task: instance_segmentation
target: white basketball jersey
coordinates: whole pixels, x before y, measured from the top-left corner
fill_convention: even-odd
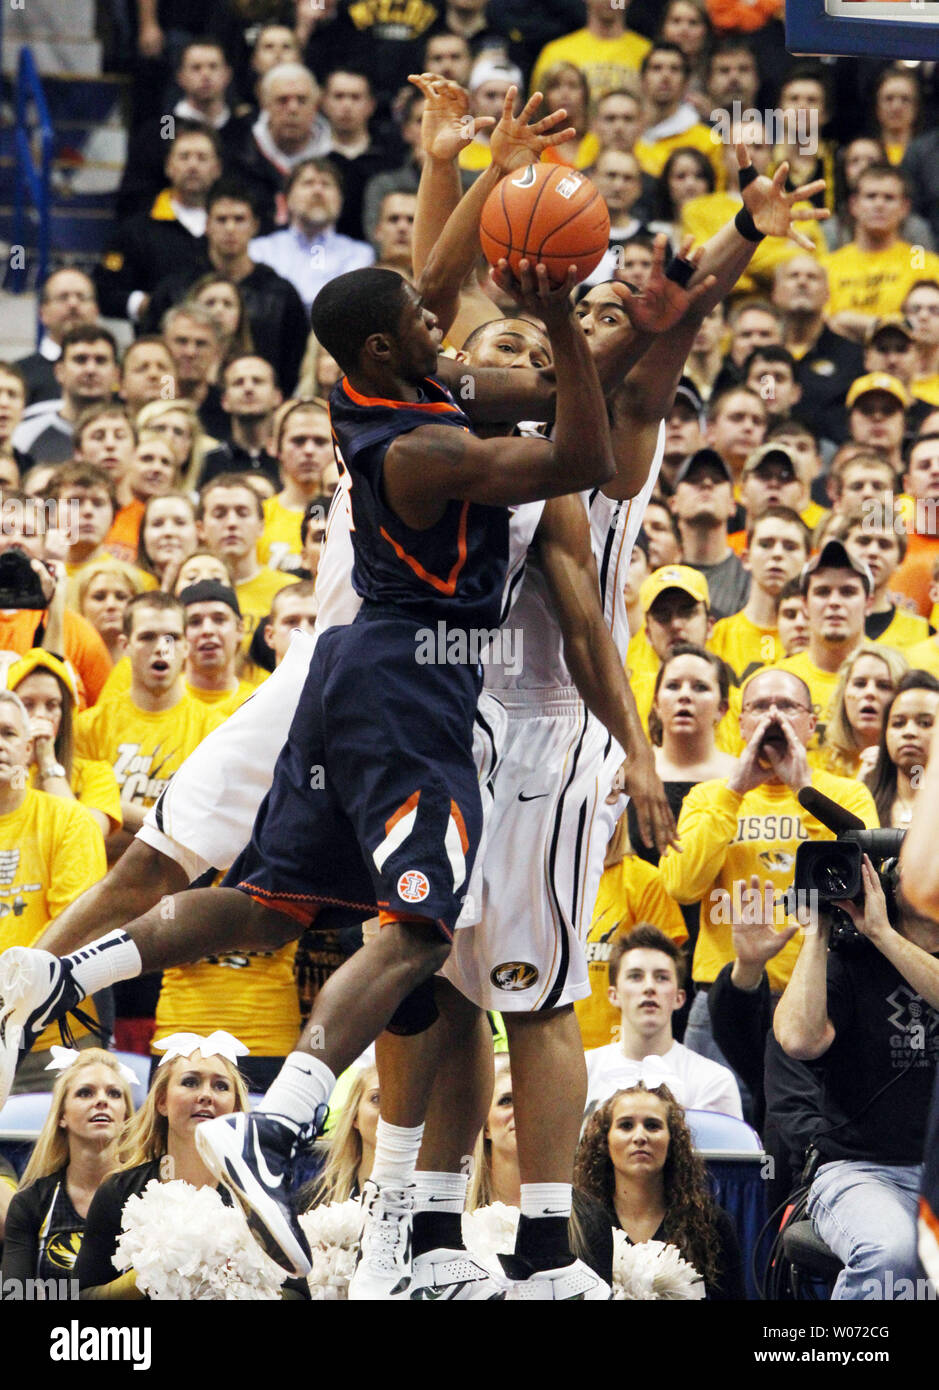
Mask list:
[[[580,494],[590,523],[591,542],[598,573],[601,603],[605,620],[624,663],[630,636],[623,592],[630,555],[662,463],[665,434],[663,421],[646,483],[636,496],[626,501],[614,501],[597,489]],[[491,664],[486,667],[486,688],[504,700],[515,691],[524,699],[524,691],[573,691],[573,682],[563,657],[562,633],[544,574],[535,558],[530,558],[521,578],[520,590],[512,612],[512,624],[522,632],[523,658],[520,670],[509,671],[505,665]]]

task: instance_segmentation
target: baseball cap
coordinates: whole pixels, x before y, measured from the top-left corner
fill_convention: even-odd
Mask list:
[[[674,404],[685,403],[698,417],[703,413],[704,405],[701,397],[693,381],[688,376],[681,376],[675,394]]]
[[[905,410],[911,403],[910,398],[901,381],[890,373],[875,372],[863,375],[854,381],[848,391],[846,398],[846,406],[850,409],[862,395],[876,391],[883,391],[895,397]]]
[[[699,602],[709,605],[709,592],[707,580],[699,571],[690,566],[682,565],[668,565],[655,570],[643,583],[640,590],[640,603],[643,614],[647,613],[658,597],[667,590],[676,589],[686,593]]]
[[[771,441],[754,450],[747,458],[743,466],[743,473],[746,474],[753,471],[763,463],[772,460],[780,460],[787,464],[791,470],[794,477],[798,478],[798,473],[792,453],[786,446]]]
[[[862,579],[867,595],[872,594],[874,586],[873,578],[869,569],[865,563],[852,557],[842,541],[837,539],[829,539],[820,551],[805,564],[800,575],[800,591],[804,596],[807,591],[809,577],[820,568],[826,567],[850,569]]]
[[[724,476],[727,482],[733,486],[734,479],[729,467],[720,454],[711,448],[705,447],[697,451],[684,461],[678,469],[673,481],[675,486],[687,479],[688,475],[697,467],[701,465],[709,465],[717,468]]]
[[[908,320],[900,313],[892,313],[876,318],[865,334],[865,343],[870,345],[883,330],[894,329],[907,337],[911,341],[915,340],[912,327]]]
[[[497,55],[484,55],[476,60],[471,70],[468,85],[470,93],[490,81],[498,81],[516,85],[522,91],[524,87],[523,73],[516,65]]]
[[[221,602],[229,606],[238,618],[242,616],[237,596],[234,590],[217,580],[206,579],[188,586],[180,592],[179,599],[182,604],[187,607],[191,604],[199,602],[216,601]]]

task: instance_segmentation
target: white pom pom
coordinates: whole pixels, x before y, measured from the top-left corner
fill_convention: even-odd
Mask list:
[[[347,1299],[349,1282],[353,1270],[361,1233],[362,1221],[361,1205],[359,1199],[350,1199],[344,1202],[323,1204],[300,1215],[299,1222],[311,1246],[312,1268],[307,1277],[311,1298],[315,1301],[338,1301]]]
[[[644,1301],[667,1300],[699,1300],[705,1297],[704,1283],[696,1269],[683,1258],[675,1246],[658,1241],[649,1241],[633,1245],[622,1230],[614,1229],[613,1296],[614,1300]]]
[[[122,1229],[113,1262],[119,1271],[135,1269],[138,1287],[154,1301],[183,1300],[252,1301],[278,1299],[286,1275],[253,1240],[240,1207],[226,1207],[217,1191],[210,1187],[195,1188],[179,1179],[163,1184],[154,1178],[141,1194],[129,1197],[122,1214]]]
[[[471,1255],[487,1268],[499,1268],[498,1254],[511,1253],[514,1249],[516,1234],[520,1213],[519,1209],[500,1202],[496,1202],[472,1212],[464,1212],[462,1218],[462,1231],[465,1244]]]

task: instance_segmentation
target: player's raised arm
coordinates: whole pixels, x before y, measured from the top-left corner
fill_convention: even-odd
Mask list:
[[[589,710],[602,722],[627,755],[621,771],[624,789],[633,799],[644,841],[663,854],[669,845],[678,843],[674,819],[655,767],[653,754],[642,728],[635,701],[601,607],[597,569],[591,545],[589,524],[580,497],[564,496],[547,502],[534,540],[563,634],[564,656],[578,690]]]
[[[383,477],[387,501],[406,524],[419,529],[432,525],[452,498],[494,505],[510,505],[600,486],[612,477],[614,469],[606,407],[587,341],[573,314],[570,296],[574,274],[561,287],[551,288],[543,265],[531,271],[523,260],[517,302],[540,317],[548,330],[558,379],[554,439],[478,439],[470,433],[431,424],[398,437],[386,452]],[[522,369],[504,372],[507,377],[522,375]]]
[[[530,123],[543,98],[535,92],[517,116],[513,112],[518,89],[512,85],[506,94],[502,115],[491,136],[492,162],[461,198],[455,159],[482,124],[492,124],[492,120],[469,116],[467,94],[457,83],[424,74],[410,78],[426,97],[421,136],[425,157],[419,189],[414,241],[414,266],[418,289],[426,306],[437,316],[440,328],[460,345],[474,328],[499,316],[496,306],[481,290],[474,290],[469,282],[480,254],[479,221],[488,195],[506,174],[538,160],[543,149],[572,137],[572,128],[558,129],[567,115],[563,108],[534,123]]]

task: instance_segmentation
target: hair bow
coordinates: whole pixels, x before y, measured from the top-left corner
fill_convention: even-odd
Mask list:
[[[642,1059],[639,1068],[639,1080],[649,1089],[654,1089],[665,1084],[677,1098],[677,1091],[680,1083],[676,1074],[664,1064],[663,1059],[656,1055],[648,1055]]]
[[[164,1052],[160,1066],[175,1057],[189,1058],[197,1051],[201,1052],[203,1057],[220,1056],[228,1060],[237,1068],[239,1056],[249,1055],[250,1049],[231,1034],[223,1030],[218,1030],[206,1037],[192,1032],[178,1032],[165,1038],[154,1041],[153,1047]]]
[[[51,1059],[44,1070],[63,1071],[83,1056],[81,1051],[52,1044],[50,1051]],[[122,1063],[117,1063],[117,1069],[123,1078],[133,1085],[139,1084],[140,1079],[131,1068]]]

